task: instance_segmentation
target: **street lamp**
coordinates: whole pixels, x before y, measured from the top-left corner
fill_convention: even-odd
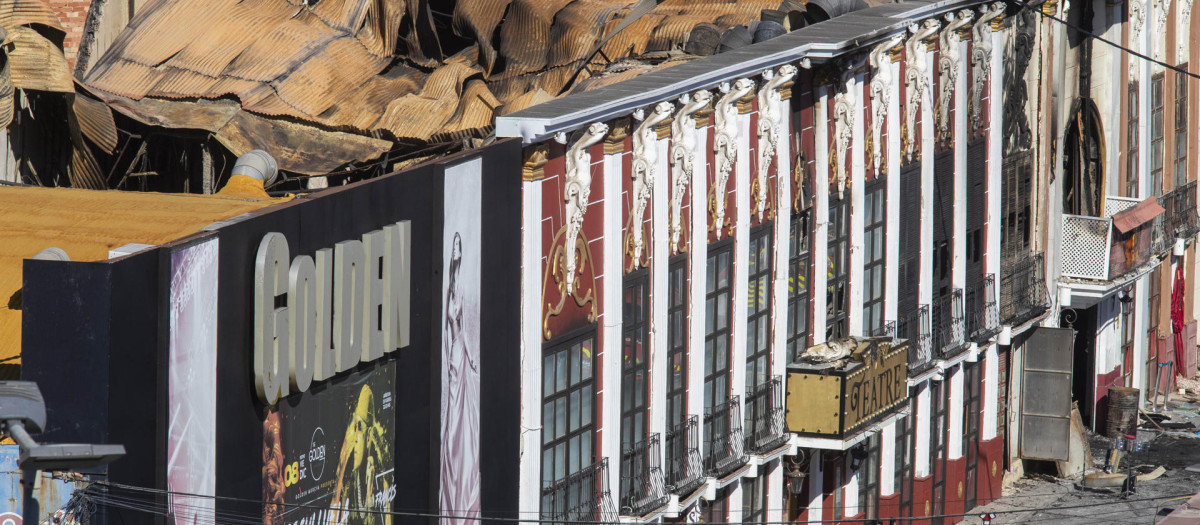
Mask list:
[[[54,471],[91,468],[107,464],[123,456],[125,452],[123,445],[63,444],[40,444],[33,440],[29,433],[41,433],[46,421],[45,404],[36,383],[28,381],[0,381],[0,433],[10,436],[20,447],[18,465],[23,470],[39,470]]]

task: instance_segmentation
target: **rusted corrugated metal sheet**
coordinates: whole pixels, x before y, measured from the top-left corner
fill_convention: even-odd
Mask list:
[[[117,129],[110,108],[105,104],[81,93],[76,95],[73,103],[74,111],[78,121],[81,133],[104,152],[109,153],[115,150],[118,142]]]
[[[58,34],[59,41],[65,35],[65,31],[54,13],[45,3],[34,0],[0,0],[0,26],[8,28],[26,25],[38,25],[54,29]]]
[[[6,29],[13,46],[7,52],[12,85],[17,88],[43,91],[64,92],[74,92],[74,86],[66,59],[58,46],[30,27],[20,26]]]

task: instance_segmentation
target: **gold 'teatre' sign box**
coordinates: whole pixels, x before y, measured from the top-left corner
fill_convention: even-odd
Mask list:
[[[802,364],[788,365],[786,419],[788,427],[792,432],[812,437],[845,438],[901,408],[908,397],[907,376],[908,354],[908,341],[894,343],[889,339],[877,338],[862,341],[853,351],[844,366],[837,367]]]

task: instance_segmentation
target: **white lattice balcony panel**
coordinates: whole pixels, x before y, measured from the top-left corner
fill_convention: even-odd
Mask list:
[[[1111,218],[1104,218],[1064,214],[1063,218],[1061,259],[1062,263],[1061,275],[1065,277],[1098,280],[1109,280],[1109,263],[1112,222]]]

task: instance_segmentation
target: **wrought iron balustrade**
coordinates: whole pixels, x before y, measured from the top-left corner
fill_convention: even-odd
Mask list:
[[[685,496],[695,490],[704,482],[705,476],[703,461],[700,453],[699,416],[692,415],[685,421],[675,426],[669,430],[666,437],[667,457],[668,462],[666,478],[669,490],[679,496]]]
[[[875,337],[885,337],[895,339],[897,338],[897,325],[896,321],[887,321],[880,326],[875,328],[870,332],[870,336]]]
[[[933,348],[931,328],[930,309],[929,305],[920,305],[918,309],[900,314],[900,319],[896,321],[895,339],[905,340],[909,341],[908,364],[910,372],[920,372],[932,366]]]
[[[1184,185],[1176,188],[1159,199],[1165,211],[1164,218],[1164,232],[1170,238],[1190,238],[1200,231],[1200,217],[1197,216],[1196,181],[1192,181]]]
[[[542,489],[541,514],[542,523],[561,524],[576,522],[616,522],[617,514],[609,491],[608,460],[605,458]]]
[[[965,334],[965,327],[963,311],[963,289],[953,289],[950,294],[944,295],[935,299],[932,310],[933,332],[933,350],[939,358],[951,357],[966,347]]]
[[[1003,264],[1000,282],[1000,318],[1002,324],[1016,326],[1032,320],[1048,310],[1050,305],[1049,294],[1046,286],[1044,268],[1044,255],[1040,253],[1027,253],[1020,257],[1007,261]]]
[[[787,443],[790,437],[784,419],[782,376],[775,376],[768,381],[751,387],[746,393],[746,417],[747,433],[745,447],[750,453],[764,454],[774,450]]]
[[[657,508],[666,504],[669,498],[666,491],[663,473],[660,467],[661,447],[660,435],[656,433],[637,443],[627,450],[623,451],[621,461],[620,514],[628,516],[643,516]]]
[[[990,273],[982,280],[972,283],[966,291],[965,301],[966,333],[969,340],[978,343],[984,343],[1000,332],[1000,324],[998,306],[996,298],[995,275]]]
[[[744,451],[743,423],[739,396],[732,396],[727,402],[717,405],[706,411],[704,422],[707,445],[705,467],[710,476],[721,477],[733,472],[747,463],[748,459]]]

